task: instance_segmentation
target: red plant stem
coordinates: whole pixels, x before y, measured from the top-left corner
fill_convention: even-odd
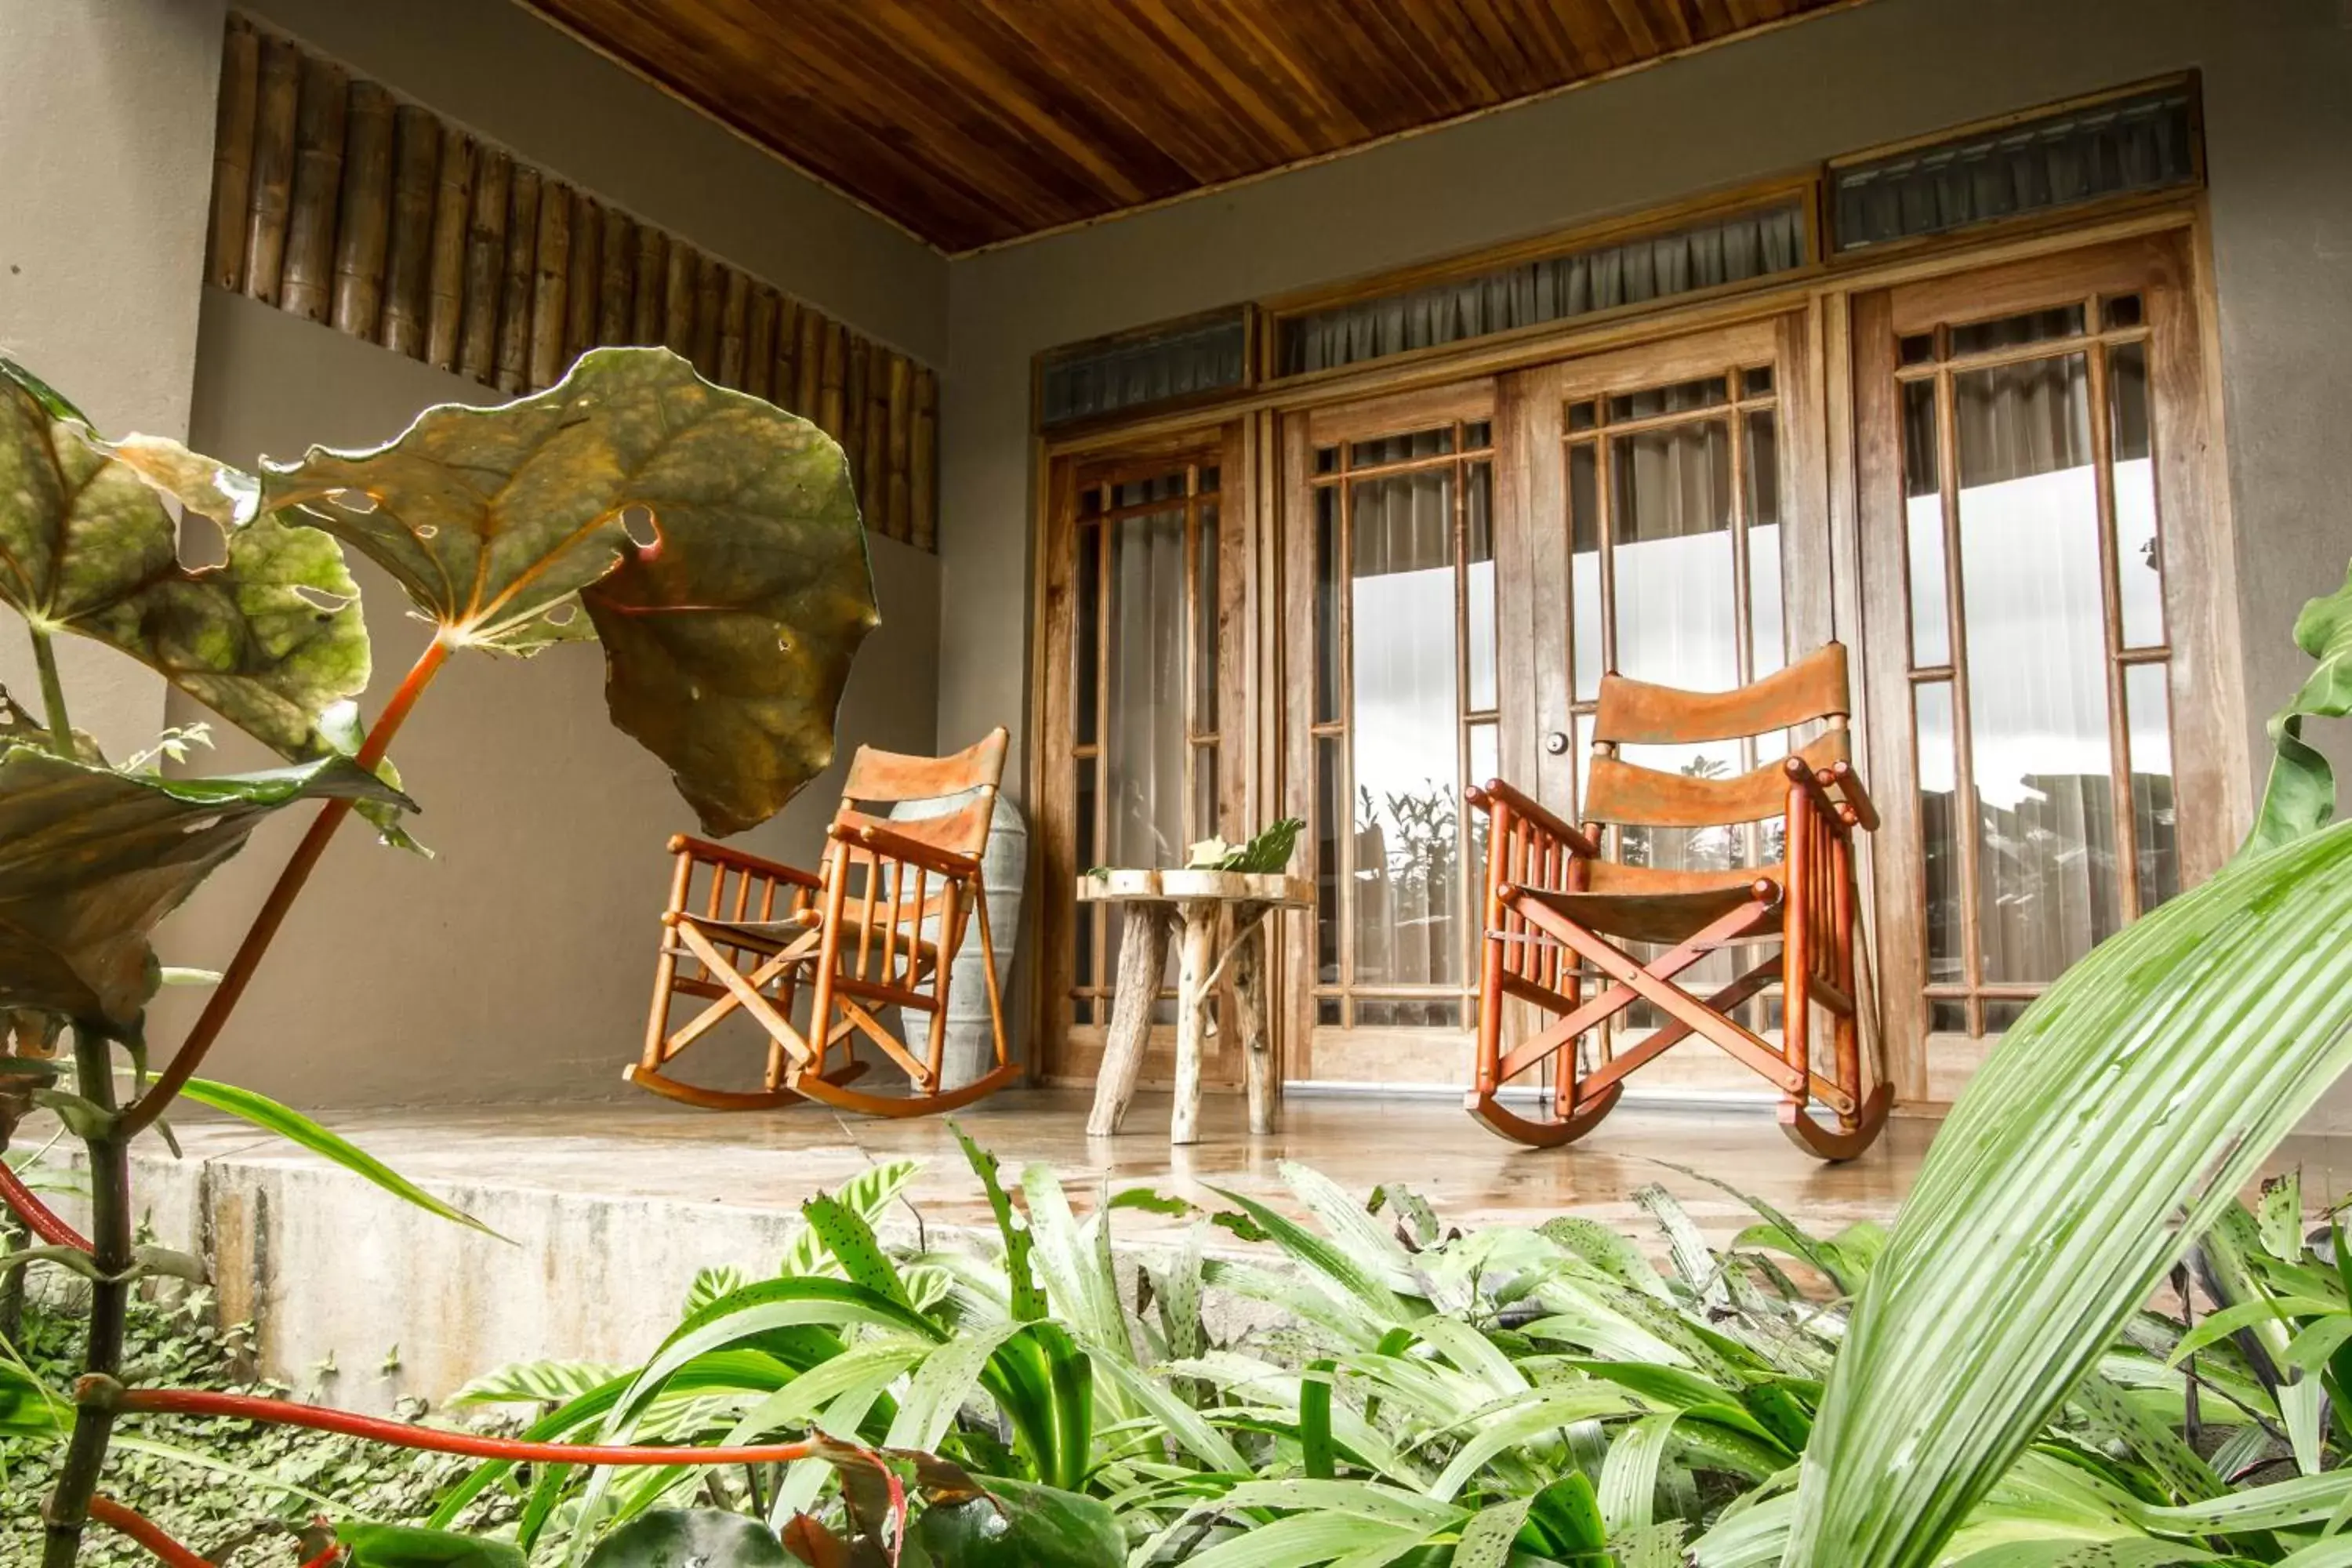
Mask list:
[[[218,1037],[292,906],[339,826],[353,809],[352,800],[328,800],[283,869],[194,1027],[163,1074],[122,1116],[123,1136],[131,1137],[153,1122],[183,1089]],[[449,655],[450,646],[437,636],[417,659],[369,732],[352,761],[362,770],[374,770],[415,702]]]
[[[301,1564],[301,1568],[328,1568],[341,1559],[344,1550],[341,1542],[330,1546],[317,1556]]]
[[[92,1250],[91,1243],[50,1210],[5,1163],[0,1163],[0,1196],[34,1235],[48,1245],[71,1247],[87,1253]]]
[[[171,1568],[216,1568],[208,1560],[173,1539],[157,1525],[136,1511],[104,1496],[91,1497],[88,1506],[88,1518],[103,1524],[138,1543]]]
[[[112,1401],[118,1414],[162,1414],[255,1420],[306,1427],[418,1449],[521,1463],[614,1466],[756,1464],[786,1462],[820,1455],[820,1446],[812,1442],[730,1447],[641,1446],[619,1447],[521,1441],[436,1428],[264,1397],[191,1390],[135,1388],[122,1390]]]

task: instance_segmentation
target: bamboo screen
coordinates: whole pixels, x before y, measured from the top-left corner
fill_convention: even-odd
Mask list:
[[[810,418],[843,445],[869,530],[929,551],[936,549],[936,377],[933,372],[677,238],[556,179],[334,63],[232,15],[223,59],[207,265],[208,281],[512,395],[536,391],[558,382],[579,353],[597,345],[667,344],[713,382],[768,399]]]

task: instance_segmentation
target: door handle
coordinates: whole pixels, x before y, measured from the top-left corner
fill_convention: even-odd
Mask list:
[[[1544,750],[1550,755],[1559,756],[1567,752],[1570,744],[1570,737],[1565,731],[1555,730],[1546,735],[1543,742]]]

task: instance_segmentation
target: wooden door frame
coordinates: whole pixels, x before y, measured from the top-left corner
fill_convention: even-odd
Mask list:
[[[1043,954],[1030,1001],[1035,1050],[1029,1077],[1053,1082],[1090,1082],[1100,1066],[1102,1025],[1077,1026],[1074,1007],[1076,883],[1081,870],[1075,844],[1076,776],[1071,756],[1076,500],[1085,488],[1165,471],[1173,463],[1214,462],[1218,467],[1218,815],[1225,829],[1254,823],[1265,728],[1260,707],[1257,463],[1252,420],[1228,417],[1184,429],[1154,432],[1123,446],[1044,457],[1045,474],[1036,594],[1039,641],[1033,690],[1032,775],[1036,833],[1035,950]],[[1172,1079],[1173,1025],[1154,1029],[1142,1081],[1160,1088]],[[1204,1079],[1212,1087],[1239,1087],[1242,1068],[1237,1052],[1220,1050],[1203,1062]],[[1215,1037],[1229,1043],[1238,1037],[1228,1022]]]
[[[1859,546],[1863,619],[1874,631],[1859,647],[1869,706],[1886,719],[1865,742],[1884,823],[1871,889],[1883,990],[1895,1003],[1882,1009],[1887,1059],[1899,1099],[1918,1107],[1943,1104],[1980,1058],[1987,1043],[1931,1036],[1912,1000],[1926,973],[1924,896],[1919,856],[1906,552],[1881,520],[1902,515],[1901,411],[1895,373],[1898,338],[1946,321],[1988,319],[2100,293],[2140,291],[2148,314],[2148,363],[2171,701],[2170,723],[2182,886],[2210,878],[2231,855],[2252,807],[2233,527],[2220,465],[2218,361],[2200,227],[2184,223],[2145,234],[2050,247],[2034,255],[1892,281],[1853,292],[1844,324],[1850,346],[1854,533]],[[1929,1058],[1930,1038],[1954,1059],[1946,1065]]]
[[[1519,522],[1501,504],[1500,475],[1506,464],[1496,378],[1479,375],[1403,391],[1338,399],[1284,411],[1270,419],[1278,453],[1275,468],[1275,507],[1266,527],[1278,564],[1277,614],[1271,619],[1268,657],[1279,699],[1280,738],[1275,784],[1282,815],[1305,818],[1309,853],[1315,837],[1314,765],[1314,451],[1319,447],[1459,422],[1490,421],[1494,431],[1492,523],[1496,569],[1497,741],[1506,747],[1513,712],[1505,568]],[[1286,919],[1276,953],[1277,1079],[1286,1083],[1315,1079],[1315,936],[1318,910]]]

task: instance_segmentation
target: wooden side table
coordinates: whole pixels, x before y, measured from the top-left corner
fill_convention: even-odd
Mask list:
[[[1078,879],[1078,900],[1124,904],[1125,910],[1112,1015],[1087,1134],[1105,1137],[1117,1133],[1139,1080],[1171,924],[1179,929],[1177,1067],[1170,1142],[1179,1145],[1197,1142],[1202,1061],[1218,982],[1229,978],[1234,991],[1235,1020],[1244,1051],[1249,1129],[1254,1135],[1273,1131],[1276,1094],[1266,984],[1267,917],[1277,910],[1310,908],[1314,890],[1306,879],[1286,875],[1207,870],[1117,869]],[[1215,948],[1221,915],[1230,910],[1232,939],[1222,954]]]

